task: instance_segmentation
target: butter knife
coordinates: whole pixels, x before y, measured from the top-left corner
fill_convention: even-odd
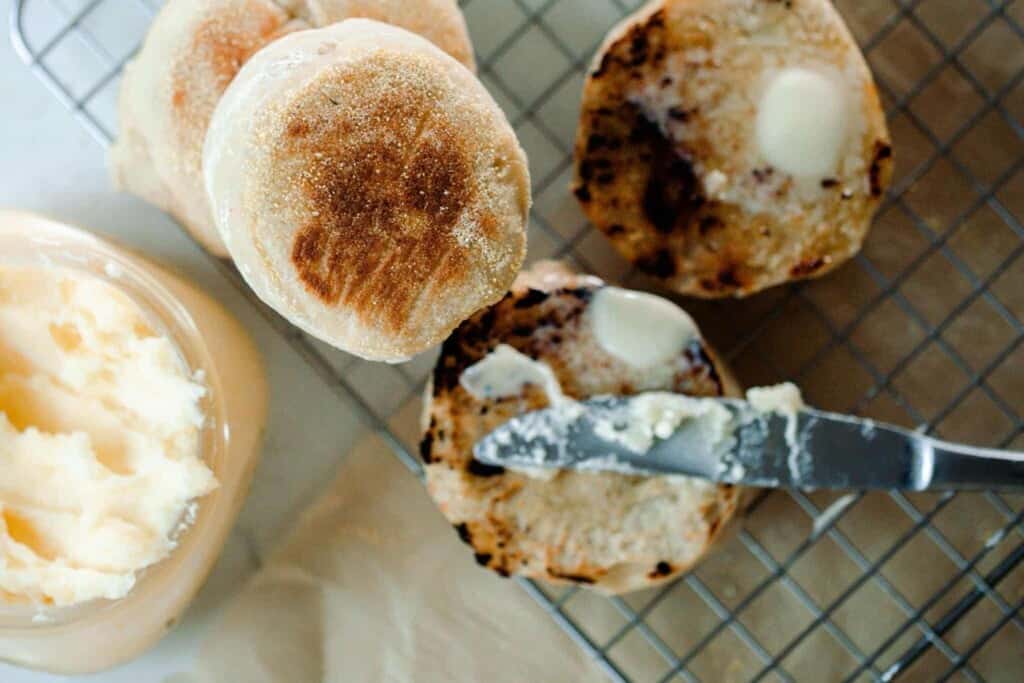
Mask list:
[[[700,399],[703,405],[710,401],[722,407],[716,424],[707,417],[684,417],[666,433],[665,423],[637,433],[636,402],[648,400],[643,394],[631,397],[602,397],[523,414],[497,428],[474,446],[474,458],[487,465],[526,470],[554,468],[599,471],[613,471],[644,475],[688,475],[736,485],[809,489],[874,489],[919,491],[933,489],[1024,489],[1024,453],[970,446],[942,441],[920,433],[866,419],[807,408],[789,413],[759,412],[745,401],[734,399]]]

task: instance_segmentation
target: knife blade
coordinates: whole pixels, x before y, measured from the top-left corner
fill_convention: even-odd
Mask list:
[[[496,428],[474,446],[474,457],[485,464],[519,469],[553,468],[596,471],[612,471],[641,475],[688,475],[723,483],[761,487],[912,490],[963,488],[1024,488],[1024,453],[983,448],[945,442],[911,430],[866,419],[807,408],[789,414],[756,411],[748,402],[736,399],[684,399],[706,408],[721,407],[705,414],[682,418],[666,432],[664,424],[636,429],[646,411],[638,405],[662,394],[642,394],[630,397],[600,397],[523,414]]]

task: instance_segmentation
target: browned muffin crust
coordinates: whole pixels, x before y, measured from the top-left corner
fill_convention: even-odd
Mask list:
[[[138,55],[129,63],[122,83],[119,108],[120,131],[110,156],[115,183],[170,212],[210,251],[219,256],[229,255],[213,221],[202,178],[202,146],[211,117],[225,90],[251,56],[284,35],[357,17],[370,18],[400,26],[427,37],[470,69],[475,68],[473,53],[463,17],[454,0],[169,0],[157,15]]]
[[[432,113],[436,107],[426,91],[412,89],[375,99],[367,116],[378,123],[377,138],[357,146],[346,145],[344,126],[326,126],[303,111],[292,112],[283,141],[274,152],[284,164],[293,158],[306,159],[309,165],[299,177],[299,190],[311,208],[293,243],[291,260],[306,288],[327,305],[341,304],[359,313],[367,324],[378,324],[390,332],[398,332],[407,321],[426,281],[436,279],[452,283],[469,277],[468,254],[455,233],[461,214],[478,200],[478,191],[472,163],[472,152],[447,118]],[[483,210],[477,221],[485,238],[498,239],[498,216]],[[384,263],[370,255],[388,253]]]
[[[586,312],[598,285],[569,278],[550,291],[520,286],[498,303],[465,321],[444,344],[432,377],[420,451],[425,464],[430,492],[463,541],[471,546],[478,562],[502,575],[518,574],[556,582],[584,584],[605,592],[621,592],[665,581],[690,567],[717,536],[736,508],[738,489],[680,478],[649,478],[610,473],[561,472],[549,481],[475,461],[471,449],[478,439],[516,415],[547,406],[546,393],[529,385],[519,397],[481,400],[466,391],[458,382],[462,372],[503,343],[550,366],[567,396],[580,400],[598,394],[628,395],[661,388],[697,396],[720,396],[726,391],[711,351],[701,342],[695,342],[678,357],[670,381],[655,380],[602,352],[586,328]]]
[[[876,94],[863,61],[835,11],[825,0],[801,0],[791,3],[743,3],[730,0],[660,0],[648,5],[611,32],[587,78],[575,150],[575,174],[572,189],[588,217],[641,272],[661,279],[681,293],[705,297],[742,296],[785,281],[820,276],[857,252],[892,174],[892,150]],[[788,37],[804,51],[791,57],[795,67],[819,54],[824,63],[840,65],[854,95],[863,98],[863,137],[851,144],[841,175],[819,178],[816,193],[796,195],[792,178],[767,164],[742,165],[756,111],[738,111],[731,90],[757,90],[759,74],[732,70],[728,62],[745,49],[743,27],[747,19],[783,27]],[[708,194],[708,169],[731,167],[727,182],[735,189],[730,200]],[[790,57],[765,54],[766,70],[778,69]]]
[[[296,325],[332,345],[371,360],[401,361],[442,342],[464,318],[504,296],[524,259],[530,194],[527,160],[504,114],[471,72],[424,38],[381,22],[351,18],[328,27],[284,36],[248,60],[217,106],[205,144],[204,159],[207,188],[219,230],[237,267],[257,295]]]

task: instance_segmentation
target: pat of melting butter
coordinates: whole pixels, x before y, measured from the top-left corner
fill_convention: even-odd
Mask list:
[[[143,310],[122,292],[96,278],[68,270],[40,267],[0,267],[0,578],[0,595],[9,600],[64,606],[100,598],[117,599],[131,591],[139,571],[165,558],[173,549],[175,532],[186,519],[192,502],[217,487],[215,476],[201,458],[200,434],[204,420],[201,404],[206,389],[191,375],[172,340],[153,328]]]
[[[508,398],[520,395],[527,385],[536,385],[547,393],[549,401],[554,404],[563,398],[561,386],[550,367],[546,363],[535,361],[508,345],[502,343],[480,361],[466,369],[460,376],[460,385],[467,391],[479,400]]]
[[[700,336],[697,327],[689,315],[672,302],[652,294],[613,287],[603,287],[595,294],[590,310],[592,329],[598,343],[606,352],[634,367],[644,369],[669,362]]]
[[[772,76],[761,99],[756,120],[756,134],[761,153],[771,165],[798,178],[811,178],[818,180],[835,173],[847,137],[849,105],[844,91],[837,82],[837,77],[806,68],[788,68]]]

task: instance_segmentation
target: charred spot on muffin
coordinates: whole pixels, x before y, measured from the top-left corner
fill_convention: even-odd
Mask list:
[[[676,274],[677,270],[675,261],[670,252],[666,249],[660,249],[652,254],[637,258],[635,264],[640,271],[662,278],[669,278]]]
[[[882,185],[883,163],[892,157],[892,146],[886,142],[880,140],[875,142],[874,153],[869,169],[869,179],[871,195],[875,197],[881,196],[883,189]]]
[[[648,573],[648,578],[654,579],[664,577],[670,575],[672,572],[672,567],[667,561],[659,561],[651,572]]]
[[[820,256],[805,258],[792,267],[790,271],[791,276],[795,278],[805,278],[815,273],[827,264],[831,260],[826,256]]]

